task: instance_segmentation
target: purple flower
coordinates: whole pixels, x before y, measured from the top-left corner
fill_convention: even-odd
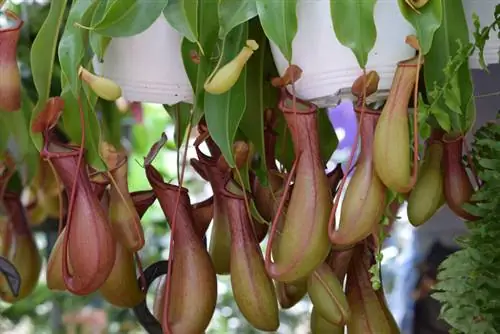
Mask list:
[[[351,153],[351,149],[358,137],[357,134],[357,118],[351,101],[345,101],[334,107],[328,109],[329,118],[333,128],[336,133],[339,140],[338,146],[332,157],[335,163],[342,163],[344,172],[347,172],[349,157]],[[353,161],[355,164],[356,156]],[[359,153],[359,146],[358,151]]]

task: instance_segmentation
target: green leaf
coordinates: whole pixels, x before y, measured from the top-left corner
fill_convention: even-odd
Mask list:
[[[418,9],[418,12],[413,9],[407,4],[405,0],[398,0],[399,6],[402,14],[408,22],[412,24],[416,31],[417,37],[420,43],[420,46],[424,55],[428,53],[431,47],[436,30],[441,26],[443,12],[441,0],[431,0],[424,6]]]
[[[38,115],[45,107],[46,103],[49,98],[52,77],[52,73],[54,68],[54,61],[59,32],[62,22],[66,6],[66,0],[51,0],[49,12],[32,45],[30,55],[30,60],[33,80],[38,96],[38,100],[32,112],[30,123],[30,130],[31,125]],[[35,144],[36,148],[40,151],[42,147],[42,138],[41,134],[32,134],[32,138]]]
[[[271,57],[269,57],[270,53],[269,43],[259,23],[258,19],[254,19],[249,22],[249,39],[256,40],[259,45],[259,49],[254,53],[247,63],[246,100],[246,109],[241,120],[240,129],[245,136],[252,142],[260,158],[260,169],[266,172],[266,160],[264,136],[264,110],[269,107],[273,108],[277,101],[269,101],[269,94],[264,93],[270,91],[276,91],[269,82],[270,73],[275,72],[274,63]],[[260,175],[267,175],[265,173]]]
[[[235,84],[228,92],[219,95],[205,94],[205,116],[208,128],[212,138],[219,147],[225,159],[231,167],[235,166],[232,147],[237,130],[246,108],[245,92],[246,86],[246,65],[241,73],[239,78]],[[234,29],[226,38],[224,43],[225,45],[223,52],[221,65],[233,60],[245,45],[248,35],[248,24],[242,24]]]
[[[193,89],[194,93],[194,103],[192,124],[197,124],[204,114],[204,100],[205,92],[203,87],[206,80],[216,63],[216,59],[220,56],[220,50],[217,49],[218,43],[218,32],[219,28],[218,21],[213,18],[217,17],[218,9],[218,1],[203,1],[199,3],[199,41],[204,51],[204,54],[199,54],[199,47],[194,43],[184,38],[182,42],[181,49],[184,66]],[[194,55],[199,59],[199,64],[193,61]]]
[[[361,68],[365,68],[368,60],[368,55],[374,46],[377,37],[377,33],[374,18],[374,9],[376,0],[353,1],[351,0],[330,0],[331,15],[335,34],[341,44],[351,49],[356,57],[358,63]]]
[[[89,33],[89,39],[91,47],[97,58],[101,63],[103,60],[105,51],[111,40],[111,37],[101,35],[91,30]],[[98,5],[95,11],[91,21],[91,25],[95,25],[101,20],[104,15],[107,5],[108,0],[101,0]]]
[[[61,77],[65,76],[65,82],[76,97],[79,94],[81,83],[78,73],[79,68],[83,61],[86,53],[86,49],[85,40],[88,35],[88,31],[75,26],[74,23],[80,20],[82,24],[89,24],[99,2],[97,1],[79,0],[75,0],[70,10],[65,29],[58,48],[58,56],[61,69]],[[62,89],[65,90],[65,85],[62,84]]]
[[[86,42],[88,38],[88,31],[77,27],[74,23],[78,20],[85,25],[90,23],[98,4],[98,1],[77,0],[73,3],[67,20],[66,27],[60,42],[58,52],[61,71],[61,85],[62,89],[61,96],[65,103],[62,117],[64,130],[71,140],[87,148],[86,157],[87,162],[99,171],[106,168],[100,157],[99,147],[100,135],[100,128],[95,113],[94,109],[97,99],[96,95],[87,88],[82,90],[82,84],[78,74],[78,70],[80,66],[88,67],[86,63],[90,60],[87,54]],[[81,123],[80,112],[84,114],[85,123],[83,127]],[[82,128],[85,132],[85,142],[81,144]]]
[[[451,128],[451,121],[449,116],[447,112],[439,108],[434,107],[432,111],[432,115],[434,116],[438,123],[441,128],[447,132],[449,132]]]
[[[452,78],[449,78],[449,89],[444,90],[444,101],[448,108],[459,113],[463,112],[461,110],[462,105],[460,93],[460,84],[458,81],[458,75],[455,74]]]
[[[19,174],[19,171],[15,171],[8,182],[6,189],[7,191],[18,194],[22,194],[21,193],[23,189],[23,185],[22,180]]]
[[[159,17],[167,4],[167,0],[157,0],[153,1],[137,0],[110,0],[103,16],[101,20],[90,28],[91,30],[102,35],[112,37],[126,37],[136,35],[144,31],[152,25]]]
[[[462,3],[451,0],[441,0],[443,20],[441,26],[436,30],[431,47],[425,58],[424,78],[427,89],[435,87],[442,93],[444,99],[443,104],[452,122],[451,131],[465,134],[471,119],[475,119],[475,107],[471,102],[473,95],[473,86],[468,63],[468,57],[470,53],[469,42],[469,31]],[[429,94],[432,105],[436,103],[436,94]]]
[[[17,148],[15,150],[16,156],[16,162],[19,166],[24,165],[24,182],[29,183],[36,173],[38,165],[39,153],[30,137],[30,116],[34,106],[24,87],[21,88],[21,109],[15,112],[1,112],[0,116],[2,124],[2,133],[6,135],[6,144],[10,137]]]
[[[174,122],[175,126],[174,136],[175,138],[174,142],[175,142],[177,148],[180,148],[185,137],[187,132],[191,116],[192,104],[181,102],[171,106],[167,105],[163,105],[163,106],[170,116]]]
[[[190,41],[194,43],[198,43],[198,0],[169,0],[163,12],[165,17],[172,27]]]
[[[257,10],[255,0],[219,0],[219,7],[218,11],[219,15],[219,22],[220,26],[219,33],[219,38],[224,39],[229,32],[238,25],[248,21],[256,16],[257,16]]]
[[[261,24],[266,35],[270,40],[276,44],[287,60],[291,63],[292,59],[292,43],[298,28],[298,22],[296,10],[297,4],[297,0],[278,1],[260,0],[256,0],[257,10]]]
[[[81,137],[82,129],[85,130],[85,141],[83,145],[86,149],[86,160],[91,166],[97,170],[105,170],[106,166],[102,160],[100,154],[99,147],[101,132],[97,116],[94,110],[96,102],[95,96],[89,96],[93,93],[86,87],[84,87],[78,96],[74,96],[70,90],[66,89],[62,92],[61,96],[64,100],[65,105],[62,117],[63,123],[63,129],[70,139],[76,143],[81,145]],[[80,118],[80,112],[82,112],[85,126],[82,128]]]
[[[117,148],[121,147],[121,139],[123,134],[122,129],[122,120],[125,116],[125,114],[119,111],[116,103],[100,99],[98,104],[101,108],[102,114],[102,120],[103,136],[105,141],[110,144]]]
[[[9,124],[5,122],[4,123],[3,117],[0,116],[0,156],[1,156],[0,160],[1,162],[7,150],[10,136],[10,132],[5,129],[9,129]],[[0,113],[4,114],[5,112],[2,110],[0,110]]]
[[[430,137],[431,133],[432,130],[430,125],[427,123],[422,123],[419,125],[420,131],[419,129],[419,133],[421,137],[426,139]]]
[[[482,158],[484,159],[480,159],[479,162],[480,166],[486,169],[496,170],[500,170],[500,161],[495,159],[490,159]]]

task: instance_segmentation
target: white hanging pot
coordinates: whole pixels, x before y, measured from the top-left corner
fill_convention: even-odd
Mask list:
[[[113,80],[121,86],[124,98],[130,101],[166,104],[171,105],[180,102],[192,102],[192,89],[183,64],[181,53],[181,44],[182,36],[170,26],[162,14],[148,29],[141,33],[130,37],[120,38],[113,38],[107,48],[104,56],[103,63],[99,63],[94,57],[94,66],[96,73]]]
[[[338,41],[334,33],[330,11],[330,0],[299,0],[297,5],[298,31],[293,41],[292,48],[292,63],[299,66],[303,71],[301,79],[296,82],[295,87],[297,97],[306,100],[313,101],[320,106],[330,106],[337,103],[344,94],[349,95],[352,84],[362,73],[353,52]],[[415,50],[404,42],[408,35],[415,34],[413,27],[405,20],[400,11],[397,0],[379,1],[375,5],[374,13],[377,30],[377,40],[368,58],[367,70],[376,70],[380,76],[379,91],[385,91],[390,88],[395,70],[398,62],[412,57],[416,54]],[[272,52],[278,71],[282,76],[289,64],[276,45],[271,43]]]
[[[463,0],[463,5],[466,17],[469,26],[470,40],[473,44],[475,42],[473,34],[474,28],[472,17],[474,13],[478,15],[482,27],[486,26],[493,22],[494,18],[495,7],[498,3],[498,0]],[[485,43],[484,52],[484,59],[487,65],[499,63],[500,41],[498,37],[497,31],[491,30],[489,36],[489,40]],[[481,69],[479,61],[479,53],[476,51],[469,59],[469,65],[471,69]]]

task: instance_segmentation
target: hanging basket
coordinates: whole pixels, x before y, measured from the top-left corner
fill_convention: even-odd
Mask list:
[[[342,97],[349,96],[352,84],[362,73],[355,56],[351,50],[340,43],[334,33],[330,11],[330,0],[299,0],[297,5],[298,31],[292,45],[292,63],[299,66],[303,71],[301,79],[295,84],[296,96],[302,99],[314,102],[320,106],[331,106],[337,104]],[[413,57],[416,51],[406,44],[405,40],[408,35],[415,34],[413,27],[405,20],[400,11],[397,1],[378,1],[375,6],[374,14],[377,31],[377,39],[374,47],[370,53],[366,70],[376,70],[380,76],[379,91],[385,91],[390,88],[397,63],[402,60]],[[271,43],[272,52],[278,71],[282,76],[288,66],[288,62],[275,44]]]
[[[94,67],[96,72],[115,81],[122,87],[123,95],[128,101],[167,104],[171,105],[180,102],[192,102],[192,89],[183,64],[181,53],[181,44],[182,36],[172,28],[162,14],[148,29],[141,33],[130,37],[112,39],[105,53],[103,63],[99,63],[94,57]]]
[[[473,18],[472,19],[474,13],[478,15],[482,27],[491,24],[494,19],[495,8],[498,3],[498,0],[464,0],[463,3],[465,14],[469,26],[470,40],[473,44],[474,40],[473,31],[474,31]],[[484,47],[484,59],[487,65],[496,64],[500,62],[500,40],[497,31],[493,30],[489,33],[489,38]],[[469,59],[469,65],[471,69],[477,69],[481,68],[479,61],[479,53],[476,51]]]

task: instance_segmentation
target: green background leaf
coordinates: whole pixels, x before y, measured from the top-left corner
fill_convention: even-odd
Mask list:
[[[296,8],[298,4],[296,0],[277,1],[261,0],[256,0],[257,9],[260,21],[264,31],[269,39],[276,44],[287,60],[291,63],[292,57],[292,43],[298,28]]]
[[[91,28],[94,32],[102,35],[112,37],[126,37],[136,35],[144,31],[152,25],[158,18],[167,4],[167,0],[157,0],[153,1],[137,0],[110,0],[108,4],[106,11],[100,21]]]
[[[83,24],[89,24],[98,5],[98,1],[77,0],[71,7],[64,33],[59,44],[59,48],[58,52],[61,69],[61,85],[62,89],[61,96],[64,101],[64,109],[62,117],[64,130],[71,140],[87,148],[86,157],[87,162],[95,168],[99,170],[105,169],[105,166],[101,159],[99,150],[100,134],[100,127],[94,109],[97,97],[88,89],[84,90],[78,74],[78,70],[80,66],[88,67],[87,64],[90,60],[87,50],[88,31],[80,28],[73,24],[79,20]],[[80,112],[84,114],[85,123],[84,127],[85,133],[85,142],[81,144],[82,128]]]
[[[102,112],[102,123],[101,123],[103,135],[103,139],[108,143],[112,145],[116,148],[121,148],[121,140],[123,136],[122,127],[122,121],[125,116],[125,113],[119,112],[118,108],[114,102],[99,99],[97,106],[99,107]]]
[[[49,97],[57,43],[60,29],[62,22],[66,6],[66,0],[51,0],[49,13],[38,33],[32,45],[30,54],[32,75],[34,84],[38,95],[38,100],[32,112],[30,123],[30,127],[36,117],[44,108]],[[42,147],[42,138],[41,134],[32,134],[31,135],[36,147],[40,151]]]
[[[169,0],[163,11],[165,17],[171,26],[190,41],[196,43],[198,42],[198,0]]]
[[[432,112],[432,114],[435,118],[441,128],[447,132],[450,131],[451,127],[451,121],[449,116],[447,112],[439,108],[434,108]]]
[[[234,28],[240,24],[245,22],[257,16],[257,10],[255,0],[219,0],[219,7],[218,11],[219,15],[219,25],[220,23],[219,38],[224,39],[227,34]]]
[[[256,151],[260,158],[260,169],[257,173],[264,185],[267,174],[264,135],[264,110],[268,108],[275,109],[278,101],[278,90],[271,85],[270,78],[278,76],[270,50],[271,49],[257,17],[249,22],[249,38],[256,40],[259,45],[259,49],[252,55],[247,64],[246,103],[246,109],[241,120],[240,129],[245,136],[253,143]]]
[[[246,83],[246,74],[247,70],[245,65],[242,71],[239,78],[235,84],[228,92],[219,95],[205,94],[205,116],[208,128],[212,138],[219,147],[226,160],[231,167],[235,166],[232,149],[232,145],[239,125],[245,111],[246,103],[245,95]],[[235,58],[244,46],[248,36],[248,24],[245,23],[232,30],[225,40],[225,45],[222,57],[223,57],[221,64],[225,64]]]
[[[374,46],[377,37],[377,33],[374,18],[374,9],[376,0],[353,1],[351,0],[330,0],[331,15],[335,34],[341,44],[351,49],[356,57],[358,63],[361,68],[365,68],[368,60],[368,55]]]
[[[442,18],[442,7],[441,0],[431,0],[423,7],[418,9],[419,13],[414,10],[403,0],[398,0],[399,5],[401,12],[408,22],[412,24],[416,31],[416,34],[419,41],[422,52],[425,56],[429,51],[433,41],[434,34],[441,24]]]
[[[111,40],[111,37],[101,35],[91,30],[89,33],[89,39],[92,50],[95,54],[99,61],[102,63],[105,51]],[[104,15],[108,0],[101,0],[98,4],[96,9],[94,12],[91,22],[91,26],[95,25],[101,20]]]
[[[167,105],[163,105],[165,109],[168,113],[174,122],[175,126],[174,135],[174,141],[177,148],[180,148],[187,132],[191,115],[192,104],[181,102],[171,106]]]
[[[12,145],[16,146],[10,150],[18,167],[18,171],[24,170],[23,176],[24,184],[29,183],[37,172],[39,153],[31,139],[29,126],[31,113],[33,109],[33,103],[23,87],[21,89],[21,109],[13,112],[7,112],[0,110],[0,124],[2,128],[0,143],[0,153],[2,154]]]
[[[443,10],[443,19],[442,24],[436,32],[433,39],[432,46],[425,58],[424,73],[425,86],[428,91],[437,86],[444,90],[444,105],[440,104],[444,110],[448,113],[451,121],[451,130],[462,133],[468,129],[475,118],[475,107],[473,101],[473,86],[468,63],[468,55],[461,50],[461,48],[466,48],[469,43],[469,32],[463,6],[455,1],[451,0],[442,0]],[[450,61],[456,63],[456,73],[451,70]],[[430,102],[434,102],[431,95]]]
[[[205,92],[203,87],[207,77],[210,75],[210,71],[214,68],[220,53],[218,46],[218,37],[219,26],[218,21],[213,17],[217,17],[218,9],[218,2],[212,0],[208,1],[203,1],[199,3],[199,42],[205,53],[200,55],[199,47],[194,43],[184,38],[182,42],[181,49],[184,66],[193,89],[194,95],[193,124],[197,124],[204,114],[204,100]],[[193,61],[193,54],[196,54],[199,59],[199,64]]]
[[[79,66],[82,65],[86,52],[85,40],[88,35],[88,31],[75,26],[74,23],[80,21],[80,23],[86,24],[90,22],[98,4],[98,1],[76,0],[71,7],[66,26],[62,37],[59,43],[58,52],[58,56],[61,69],[61,75],[66,77],[65,83],[74,95],[78,95],[81,87],[81,81],[78,74]],[[62,86],[64,91],[65,86]]]

